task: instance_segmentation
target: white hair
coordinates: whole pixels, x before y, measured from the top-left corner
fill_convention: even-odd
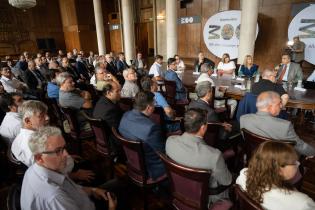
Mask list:
[[[129,74],[130,73],[132,72],[130,71],[135,71],[131,68],[127,69],[124,69],[123,72],[123,76],[126,80]]]
[[[48,138],[52,136],[62,136],[61,130],[59,128],[51,126],[45,126],[47,127],[42,127],[31,135],[30,139],[28,144],[31,151],[33,155],[39,154],[45,151],[46,150],[47,142]]]
[[[47,105],[42,102],[33,100],[29,100],[24,102],[23,103],[19,108],[19,113],[22,119],[23,124],[24,124],[24,120],[33,116],[34,114],[39,113],[46,113],[48,109]]]
[[[269,106],[270,104],[271,106],[276,98],[277,98],[281,99],[280,98],[279,94],[273,91],[266,91],[264,92],[263,92],[257,97],[256,106],[258,110],[263,109]],[[261,96],[264,95],[264,97]]]
[[[63,72],[59,74],[56,78],[56,82],[58,86],[61,86],[68,78],[72,78],[72,76],[67,72]]]

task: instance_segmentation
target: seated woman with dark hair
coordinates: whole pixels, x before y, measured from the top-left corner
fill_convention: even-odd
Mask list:
[[[263,208],[269,210],[285,210],[289,209],[302,210],[308,210],[315,209],[315,204],[313,200],[305,194],[298,191],[293,187],[289,180],[292,180],[295,176],[298,170],[299,163],[297,153],[291,145],[275,141],[269,141],[261,144],[251,159],[248,168],[243,169],[240,173],[240,175],[235,182],[242,187],[247,193],[249,197],[258,203],[260,203]]]

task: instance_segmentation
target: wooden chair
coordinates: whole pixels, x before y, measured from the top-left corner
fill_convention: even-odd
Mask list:
[[[177,117],[178,116],[183,116],[186,110],[185,105],[186,107],[189,103],[189,100],[177,100],[175,99],[176,93],[176,82],[174,81],[164,80],[165,92],[164,94],[167,101],[171,107],[176,110]]]
[[[219,135],[220,128],[222,127],[222,123],[218,123],[210,122],[208,124],[207,130],[204,137],[204,141],[210,146],[214,147],[217,143]]]
[[[128,140],[121,136],[113,126],[112,128],[112,132],[116,138],[120,141],[125,152],[127,159],[127,170],[128,176],[134,184],[135,184],[139,187],[141,187],[143,191],[144,201],[144,208],[147,209],[147,202],[146,189],[152,187],[154,187],[159,183],[165,180],[168,176],[164,175],[154,180],[148,176],[145,163],[145,155],[143,149],[143,143],[140,141]]]
[[[208,195],[215,195],[221,193],[226,190],[230,186],[221,186],[217,188],[209,188],[209,182],[211,175],[211,170],[198,169],[185,166],[177,163],[166,156],[165,154],[158,152],[161,159],[165,165],[167,173],[171,183],[172,198],[172,205],[175,209],[182,210],[190,210],[197,209],[204,210],[208,209]],[[228,200],[226,204],[220,210],[226,209],[230,209],[232,205]]]
[[[7,209],[10,210],[21,210],[20,200],[21,194],[21,186],[18,184],[12,184],[14,185],[10,186],[9,192],[7,196]]]
[[[132,98],[122,97],[119,101],[119,105],[121,109],[125,112],[131,110],[133,107],[134,99]]]
[[[63,114],[62,114],[57,101],[55,98],[48,98],[47,96],[46,101],[49,108],[48,113],[49,113],[51,118],[53,119],[53,123],[57,123],[55,124],[64,131],[63,124],[64,119],[63,118]]]
[[[210,104],[210,107],[214,109],[216,113],[222,116],[222,120],[228,120],[230,117],[231,109],[229,105],[228,104],[228,99],[230,99],[230,97],[224,97],[226,96],[219,97],[215,96],[216,88],[214,85],[212,88],[212,98],[209,104]],[[214,106],[214,101],[216,100],[220,100],[218,101],[224,100],[224,107],[216,108]]]
[[[60,108],[65,118],[69,123],[70,129],[70,135],[74,142],[73,141],[75,147],[78,147],[78,153],[81,154],[82,154],[82,140],[92,139],[94,136],[94,134],[92,130],[82,131],[80,128],[80,126],[77,117],[79,111],[75,109],[68,107],[62,107]]]
[[[242,128],[241,132],[242,132],[244,139],[244,148],[246,156],[246,162],[248,162],[253,154],[260,144],[266,141],[280,141],[280,142],[289,144],[293,146],[297,143],[295,141],[283,140],[279,140],[271,139],[266,137],[260,136],[256,134],[251,132],[248,130],[244,128]]]
[[[247,193],[241,189],[241,188],[239,185],[235,184],[234,187],[234,189],[236,197],[236,210],[263,210],[263,209],[260,204],[248,197]]]
[[[93,105],[95,105],[99,98],[100,97],[99,93],[92,84],[87,84],[87,91],[91,94]]]
[[[182,120],[169,120],[165,119],[165,115],[164,111],[162,107],[155,107],[154,112],[151,114],[150,119],[163,128],[164,132],[167,137],[171,135],[178,135],[182,134],[181,128],[182,126]],[[179,130],[172,132],[168,132],[166,128],[168,124],[169,125],[176,125],[174,124],[179,124],[180,126]]]
[[[95,136],[96,150],[100,153],[106,157],[111,158],[111,157],[113,154],[110,147],[109,137],[111,132],[110,133],[110,128],[108,127],[106,122],[103,120],[89,117],[87,114],[84,113],[82,114],[85,118],[90,124]]]

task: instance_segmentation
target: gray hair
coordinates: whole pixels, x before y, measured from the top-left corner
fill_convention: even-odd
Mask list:
[[[265,78],[275,74],[274,70],[269,69],[265,69],[262,73],[262,78]]]
[[[19,109],[19,113],[22,119],[23,124],[24,124],[24,120],[33,116],[34,114],[39,113],[47,113],[48,108],[47,105],[42,102],[33,100],[29,100],[24,102],[23,103]]]
[[[257,109],[260,110],[265,108],[268,107],[268,106],[273,104],[274,100],[278,98],[279,100],[280,98],[279,94],[273,91],[265,91],[258,95],[257,99],[256,104]]]
[[[47,127],[42,127],[38,130],[34,132],[31,136],[28,144],[31,151],[33,155],[39,154],[43,152],[45,152],[48,138],[52,136],[62,136],[61,130],[59,128],[51,126],[45,126]]]
[[[202,98],[210,91],[212,91],[211,83],[208,81],[204,81],[199,83],[198,83],[195,89],[196,93],[198,97],[198,98]]]
[[[205,63],[201,65],[200,70],[201,73],[206,73],[210,70],[213,70],[212,66],[208,63]]]
[[[126,79],[127,78],[129,73],[134,69],[130,68],[127,68],[129,69],[124,69],[123,72],[123,77]]]
[[[95,66],[95,72],[96,74],[99,73],[100,70],[104,70],[105,71],[104,67],[102,66],[105,65],[99,62],[97,62]]]
[[[67,72],[63,72],[59,74],[56,78],[56,82],[58,86],[61,86],[68,78],[72,78],[72,76]]]

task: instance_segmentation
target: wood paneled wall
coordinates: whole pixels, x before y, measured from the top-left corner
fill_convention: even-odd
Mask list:
[[[255,46],[255,63],[259,64],[261,68],[272,67],[281,61],[281,54],[287,42],[287,36],[288,26],[292,18],[291,15],[291,9],[292,3],[296,3],[315,2],[314,0],[293,0],[295,1],[287,0],[261,0],[259,7],[259,17],[258,15],[259,32]],[[213,55],[207,48],[203,40],[203,28],[208,18],[218,12],[220,0],[193,0],[193,2],[186,5],[186,8],[181,9],[178,2],[178,17],[187,16],[194,16],[196,15],[201,16],[201,23],[181,25],[178,25],[178,53],[183,57],[191,58],[196,57],[199,51],[203,51],[207,57],[218,63],[220,59]],[[240,9],[240,0],[230,0],[229,9]]]
[[[44,39],[51,38],[55,40],[56,49],[65,49],[65,41],[63,33],[58,0],[37,1],[37,6],[26,11],[9,6],[8,0],[0,0],[0,56],[11,54],[18,54],[26,50],[34,53],[38,51],[36,39]]]

